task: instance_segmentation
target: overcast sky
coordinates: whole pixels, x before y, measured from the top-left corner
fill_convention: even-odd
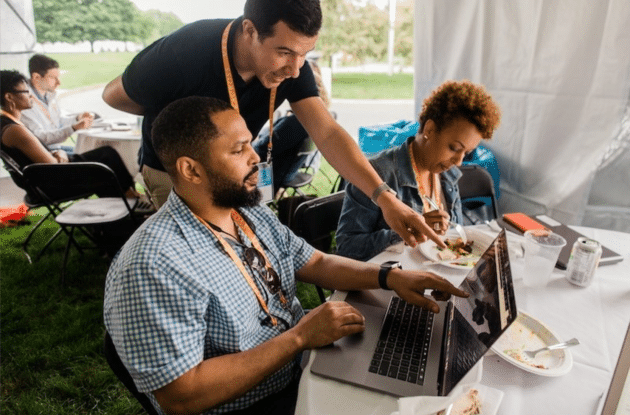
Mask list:
[[[217,18],[233,18],[242,15],[245,0],[130,0],[137,5],[139,9],[145,11],[151,9],[156,9],[167,12],[172,12],[180,18],[185,23],[189,23],[200,19]]]
[[[145,11],[151,9],[156,9],[167,12],[172,12],[180,18],[185,23],[189,23],[200,19],[217,18],[234,18],[242,15],[245,0],[131,0],[141,10]],[[377,0],[376,3],[380,7],[385,7],[389,0]]]

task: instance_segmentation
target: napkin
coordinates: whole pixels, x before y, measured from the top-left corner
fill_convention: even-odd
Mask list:
[[[504,394],[502,391],[488,387],[479,383],[472,383],[470,384],[459,385],[446,397],[424,396],[401,398],[398,401],[399,410],[390,415],[436,415],[439,411],[446,410],[451,406],[451,404],[455,405],[459,399],[467,399],[466,396],[472,388],[478,391],[478,398],[481,405],[481,415],[496,415]]]

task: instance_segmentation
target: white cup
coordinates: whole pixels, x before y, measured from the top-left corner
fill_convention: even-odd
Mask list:
[[[566,240],[561,236],[550,231],[544,230],[531,230],[524,233],[525,241],[525,252],[524,256],[525,264],[523,280],[524,286],[540,288],[547,285],[558,258],[561,250],[566,244]]]

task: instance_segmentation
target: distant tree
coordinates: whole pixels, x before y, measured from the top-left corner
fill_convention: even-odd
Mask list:
[[[145,41],[146,44],[150,43],[157,39],[167,35],[180,28],[185,24],[173,13],[168,13],[153,9],[142,13],[143,15],[154,22],[153,29],[149,36]]]
[[[334,53],[342,52],[347,62],[358,63],[373,61],[385,61],[387,56],[387,40],[389,25],[389,14],[387,10],[380,9],[371,1],[358,2],[353,0],[322,0],[324,20],[317,47],[322,53],[325,60],[329,60]]]
[[[401,59],[405,65],[409,65],[413,64],[413,52],[414,8],[414,4],[413,0],[408,0],[404,1],[398,0],[395,31],[395,45],[394,52],[395,56]]]
[[[154,25],[153,21],[145,18],[130,0],[33,0],[33,4],[37,38],[39,42],[48,42],[63,41],[73,43],[87,40],[93,45],[94,41],[102,40],[141,41],[149,37]]]

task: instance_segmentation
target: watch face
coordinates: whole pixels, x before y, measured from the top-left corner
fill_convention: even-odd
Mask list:
[[[380,266],[391,269],[394,268],[402,268],[402,264],[400,262],[396,261],[389,261],[385,262]]]

